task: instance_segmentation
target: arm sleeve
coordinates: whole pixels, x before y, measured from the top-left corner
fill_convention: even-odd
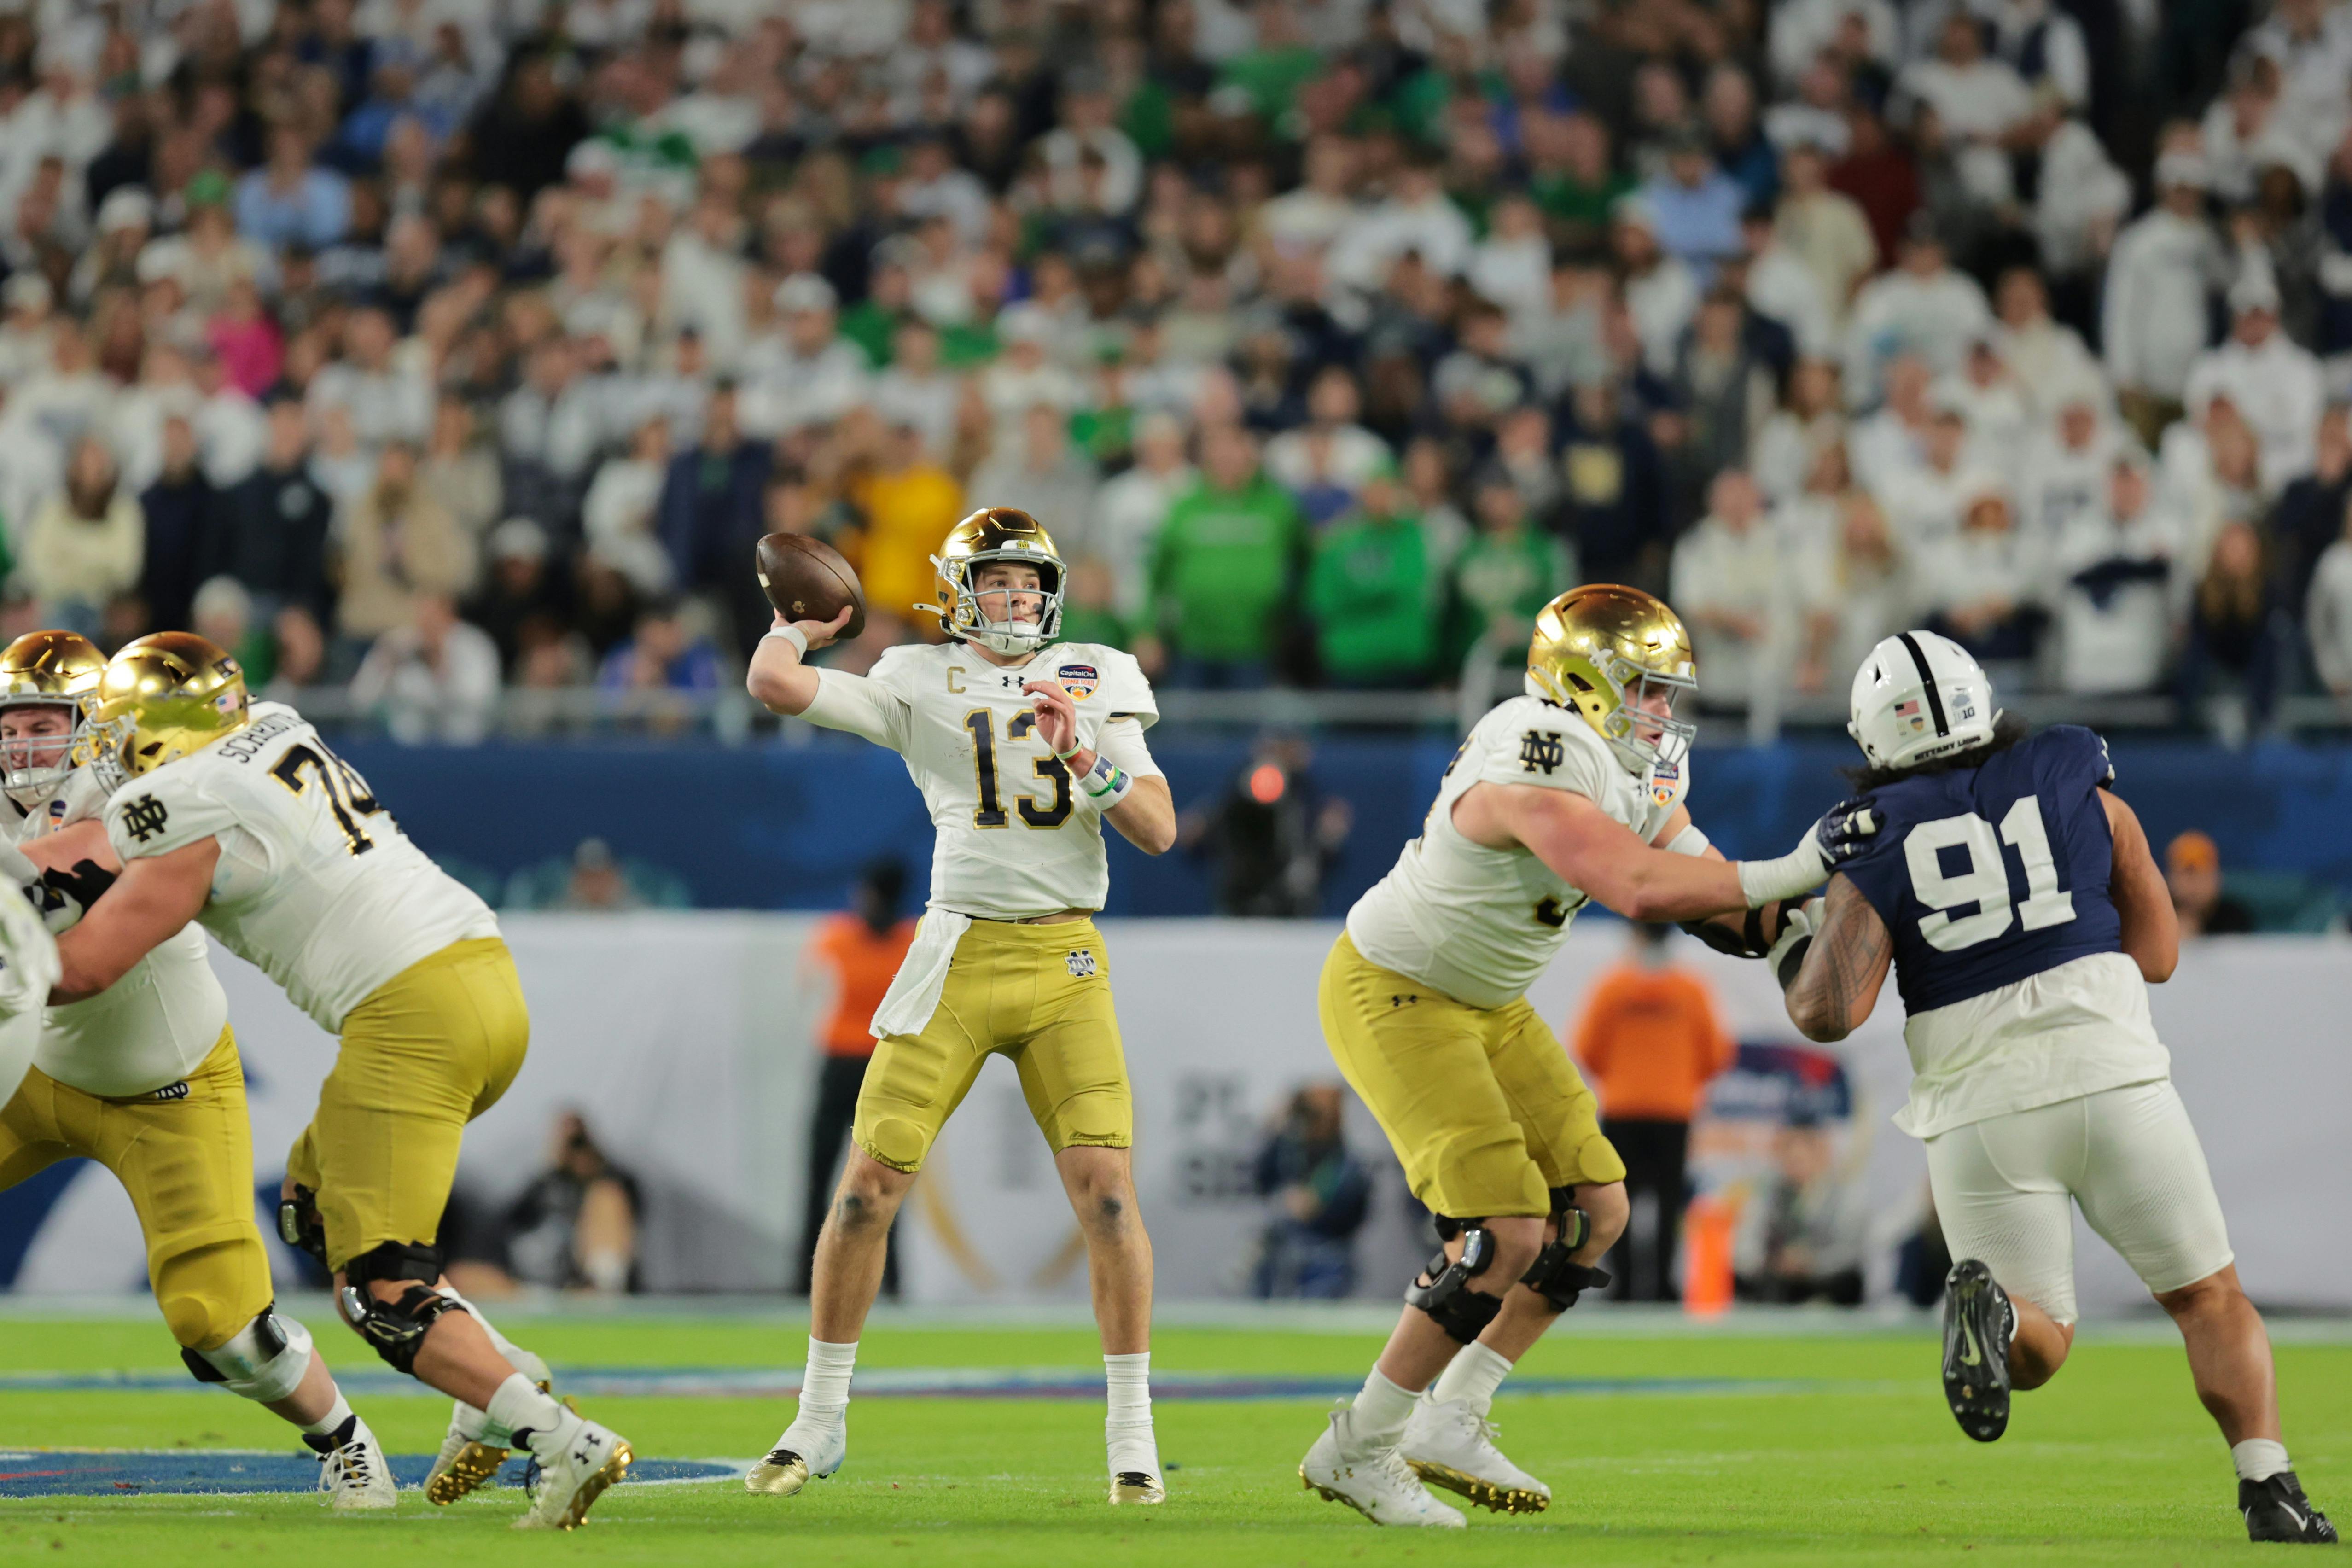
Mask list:
[[[910,705],[880,679],[856,676],[832,669],[819,669],[818,692],[802,716],[816,725],[857,735],[895,751],[904,752]]]
[[[1150,754],[1139,722],[1131,717],[1119,716],[1107,722],[1097,736],[1094,749],[1134,778],[1163,777],[1164,773]]]
[[[1480,782],[1507,785],[1523,784],[1566,790],[1603,805],[1609,798],[1607,771],[1618,766],[1613,756],[1580,717],[1530,698],[1515,705],[1508,730],[1488,752],[1479,773]]]
[[[168,854],[237,826],[235,814],[211,793],[191,781],[173,777],[161,772],[129,783],[110,800],[103,819],[110,847],[124,864],[135,858]]]
[[[1134,657],[1122,651],[1106,647],[1095,650],[1103,685],[1101,694],[1105,710],[1114,720],[1127,719],[1134,721],[1139,731],[1156,723],[1160,714],[1150,681]]]

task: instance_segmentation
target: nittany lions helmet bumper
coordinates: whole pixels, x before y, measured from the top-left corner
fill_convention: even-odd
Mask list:
[[[1901,768],[1951,754],[1990,741],[2000,711],[1994,704],[1990,680],[1973,657],[1957,643],[1931,631],[1902,631],[1879,642],[1858,668],[1851,689],[1849,731],[1874,768]]]
[[[25,634],[0,651],[0,712],[26,705],[63,708],[70,717],[71,728],[66,735],[0,739],[0,788],[28,805],[57,788],[66,778],[87,721],[82,701],[96,689],[107,660],[88,638],[69,631],[42,630]]]
[[[136,776],[199,750],[246,726],[249,717],[249,699],[241,665],[218,647],[194,633],[164,631],[129,643],[109,660],[89,703],[98,763],[126,776]]]
[[[938,574],[937,605],[917,605],[917,609],[940,615],[948,636],[1009,656],[1027,653],[1055,638],[1060,626],[1066,574],[1064,562],[1047,531],[1031,515],[1015,508],[998,507],[978,510],[956,524],[931,562]],[[992,561],[1026,564],[1037,569],[1044,604],[1035,622],[1014,620],[1009,594],[995,606],[1002,614],[991,616],[973,583],[978,569]]]
[[[1677,616],[1659,599],[1635,588],[1615,584],[1585,584],[1558,595],[1538,614],[1529,649],[1526,683],[1528,693],[1578,712],[1637,774],[1661,763],[1677,765],[1688,752],[1696,725],[1671,716],[1672,702],[1680,693],[1696,690],[1696,668],[1689,635]],[[1664,695],[1663,713],[1647,706]]]

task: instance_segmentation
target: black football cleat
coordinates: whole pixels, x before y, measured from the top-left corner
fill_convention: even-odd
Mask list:
[[[2260,1481],[2240,1480],[2237,1504],[2247,1526],[2250,1540],[2256,1542],[2338,1543],[2336,1528],[2306,1498],[2294,1471],[2288,1469]]]
[[[1992,1442],[2003,1435],[2009,1420],[2011,1385],[2007,1355],[2015,1323],[2014,1308],[1982,1262],[1972,1259],[1957,1262],[1948,1275],[1944,1310],[1942,1377],[1948,1405],[1961,1429],[1975,1441]]]

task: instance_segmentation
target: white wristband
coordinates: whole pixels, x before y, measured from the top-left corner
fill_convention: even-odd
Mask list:
[[[1663,847],[1667,852],[1692,858],[1701,858],[1711,845],[1707,836],[1694,824],[1689,824]]]
[[[1738,861],[1738,875],[1740,888],[1748,908],[1761,908],[1776,900],[1792,899],[1823,883],[1832,869],[1809,828],[1806,837],[1794,852],[1773,859]]]
[[[798,627],[788,624],[772,627],[765,635],[765,638],[780,638],[791,644],[802,658],[805,658],[809,651],[808,638]]]

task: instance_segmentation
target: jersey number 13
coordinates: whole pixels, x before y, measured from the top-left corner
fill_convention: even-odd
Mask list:
[[[1973,813],[1921,823],[1906,838],[1905,852],[1916,898],[1933,911],[1919,921],[1921,937],[1938,951],[1954,952],[1996,939],[2016,923],[2029,932],[2075,920],[2072,894],[2060,889],[2056,866],[2036,795],[2018,798],[2002,818],[1998,830],[1981,816]],[[2027,897],[2012,904],[2010,877],[2001,846],[2015,847],[2026,876]],[[1956,874],[1946,873],[1942,850],[1965,850],[1967,868]],[[1954,919],[1952,910],[1974,904],[1978,912]]]

